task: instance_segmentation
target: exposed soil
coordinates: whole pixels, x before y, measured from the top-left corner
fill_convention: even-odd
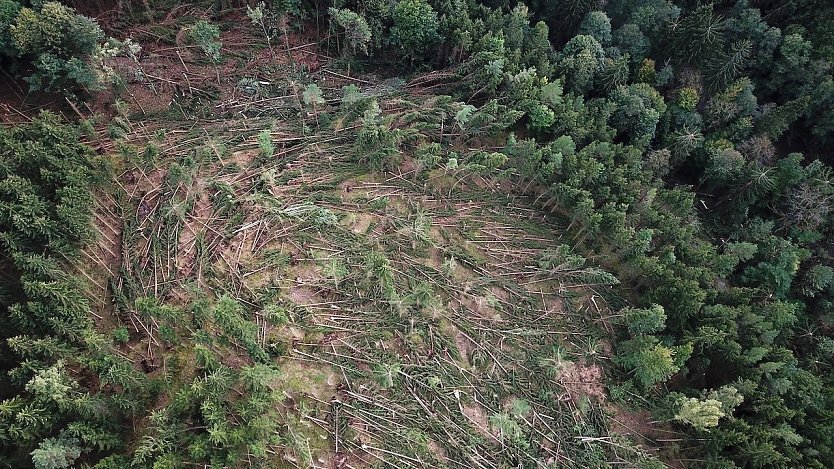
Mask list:
[[[574,363],[567,363],[562,369],[559,377],[559,381],[564,387],[574,401],[578,402],[581,397],[588,397],[601,402],[606,400],[606,395],[602,370],[597,364],[585,365]]]
[[[378,222],[378,217],[373,214],[357,212],[350,212],[346,220],[352,231],[357,234],[362,234],[366,233],[371,225]]]
[[[452,327],[455,332],[453,337],[457,348],[464,365],[471,365],[470,357],[472,352],[476,347],[466,335],[453,326]]]
[[[478,433],[487,438],[493,440],[498,440],[491,432],[490,429],[491,428],[488,417],[485,410],[481,406],[471,402],[470,404],[462,405],[461,410],[464,415],[469,421],[469,422]]]

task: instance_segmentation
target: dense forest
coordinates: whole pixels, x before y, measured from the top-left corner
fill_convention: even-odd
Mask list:
[[[829,0],[425,0],[125,1],[113,2],[0,0],[0,359],[0,466],[12,468],[347,467],[591,467],[834,468],[834,57],[834,6]],[[634,427],[622,431],[624,414]]]

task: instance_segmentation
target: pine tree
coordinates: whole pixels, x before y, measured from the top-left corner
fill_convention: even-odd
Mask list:
[[[734,42],[727,51],[716,50],[708,59],[704,67],[704,77],[708,81],[710,90],[714,91],[723,89],[733,80],[739,75],[746,65],[751,55],[752,49],[752,42],[748,40]]]
[[[658,333],[663,330],[665,326],[666,316],[663,306],[655,304],[648,308],[629,308],[619,313],[625,316],[621,319],[626,325],[630,333],[634,335]]]
[[[433,46],[441,39],[438,32],[439,26],[437,14],[425,0],[400,0],[394,7],[392,14],[393,26],[390,31],[391,40],[413,61],[426,55]]]
[[[611,40],[611,21],[605,13],[601,11],[592,11],[587,14],[582,21],[579,28],[579,34],[589,35],[595,38],[601,45],[607,45]]]
[[[580,94],[589,90],[596,77],[603,69],[605,65],[605,54],[603,48],[594,37],[586,35],[579,35],[572,38],[565,46],[559,56],[558,69],[565,78],[565,82],[570,89]]]
[[[686,423],[700,430],[704,430],[718,426],[720,418],[724,417],[724,413],[721,409],[721,402],[713,399],[700,400],[696,398],[682,398],[680,402],[680,408],[678,412],[675,416],[675,419]]]
[[[77,439],[73,438],[47,438],[41,442],[38,448],[31,453],[33,462],[35,469],[62,469],[71,467],[75,461],[81,454],[81,448]]]
[[[723,50],[724,40],[723,34],[727,23],[724,18],[715,14],[713,10],[713,4],[705,4],[685,15],[681,21],[673,26],[673,39],[674,53],[687,62],[703,63],[717,51]]]
[[[328,10],[331,20],[332,28],[345,39],[346,45],[341,48],[342,52],[346,54],[349,49],[351,56],[356,56],[357,52],[368,53],[368,47],[372,38],[372,32],[367,22],[363,17],[348,9],[337,9],[332,7]]]
[[[786,103],[771,110],[760,119],[756,124],[756,131],[769,137],[775,139],[779,138],[784,132],[788,130],[789,126],[807,110],[810,103],[810,96],[806,95]]]

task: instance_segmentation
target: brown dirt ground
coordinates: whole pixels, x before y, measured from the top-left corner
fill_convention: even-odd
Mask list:
[[[491,432],[491,427],[485,409],[479,405],[474,403],[470,403],[461,406],[461,411],[476,431],[488,439],[497,440],[497,438]]]
[[[470,358],[473,351],[476,348],[474,343],[464,334],[455,327],[451,326],[454,331],[454,340],[462,361],[464,365],[468,366],[471,365]]]
[[[576,402],[582,397],[588,397],[601,402],[605,402],[606,396],[602,370],[597,364],[585,365],[574,363],[570,363],[565,365],[562,369],[559,379],[560,384],[565,387],[571,398]]]

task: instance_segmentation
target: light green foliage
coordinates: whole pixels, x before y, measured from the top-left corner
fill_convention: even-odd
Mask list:
[[[381,109],[376,101],[372,101],[364,112],[362,119],[362,126],[358,133],[356,143],[357,155],[360,159],[370,162],[373,167],[380,168],[391,167],[399,161],[398,154],[399,132],[389,129],[390,119],[383,118]]]
[[[315,109],[325,104],[326,102],[323,96],[323,93],[316,83],[309,83],[305,88],[302,94],[302,98],[305,105]]]
[[[696,398],[682,398],[680,402],[680,408],[678,412],[675,416],[675,419],[686,423],[700,430],[704,430],[718,426],[719,419],[725,415],[721,409],[722,405],[719,401],[712,399],[700,400]]]
[[[519,419],[528,416],[531,410],[530,402],[520,398],[515,398],[511,401],[509,414],[513,417]]]
[[[511,416],[505,413],[490,415],[489,420],[490,424],[502,442],[506,442],[510,444],[519,444],[526,447],[528,444],[524,439],[524,433],[518,422]]]
[[[46,404],[54,405],[63,410],[68,410],[73,403],[73,399],[76,395],[77,383],[73,382],[67,375],[62,361],[58,361],[55,365],[39,371],[26,385],[26,390],[34,395],[39,400]]]
[[[455,122],[461,130],[465,129],[472,116],[473,112],[477,109],[473,106],[468,104],[462,106],[457,112],[454,117]]]
[[[129,341],[130,337],[128,329],[125,327],[119,327],[113,331],[112,335],[114,342],[121,344],[127,343]]]
[[[358,14],[348,9],[339,9],[331,7],[328,11],[331,21],[331,27],[337,30],[337,34],[341,34],[346,42],[347,47],[343,47],[343,51],[350,51],[351,55],[356,55],[359,50],[367,55],[372,36],[372,32],[366,20]]]
[[[254,8],[249,5],[246,6],[246,13],[253,25],[255,25],[259,27],[267,42],[267,45],[272,53],[272,39],[276,32],[275,30],[277,25],[275,19],[264,2],[259,2]]]
[[[72,467],[74,462],[81,454],[81,448],[77,439],[61,437],[62,438],[49,438],[40,443],[39,447],[31,453],[33,462],[35,469],[62,469]]]
[[[680,397],[677,403],[678,409],[674,418],[699,430],[705,431],[718,426],[722,418],[732,418],[732,414],[736,407],[742,403],[744,398],[734,386],[724,386],[718,389],[709,391],[702,399]]]
[[[554,108],[562,104],[564,91],[562,82],[558,80],[546,84],[541,87],[540,94],[540,98],[543,103]]]
[[[376,382],[383,389],[388,389],[394,387],[396,383],[399,379],[400,367],[399,363],[380,363],[375,366],[373,371]]]
[[[681,346],[669,347],[660,343],[655,336],[640,336],[620,343],[619,352],[614,361],[624,367],[632,373],[638,384],[644,388],[650,388],[658,383],[663,382],[679,371],[682,365],[692,352],[691,346]]]
[[[49,53],[65,59],[76,54],[81,55],[90,54],[103,38],[103,33],[97,24],[91,19],[75,14],[72,9],[57,2],[44,2],[39,11],[27,8],[21,9],[14,24],[9,28],[19,54],[36,54]]]
[[[253,23],[253,24],[262,25],[264,21],[264,11],[266,8],[265,2],[260,2],[253,8],[249,5],[247,5],[247,15]]]
[[[735,410],[744,400],[744,396],[740,394],[734,386],[727,385],[715,390],[712,390],[706,394],[707,399],[712,399],[721,403],[721,411],[727,416],[731,416]]]
[[[496,152],[488,152],[478,151],[468,157],[466,161],[466,168],[473,171],[481,173],[489,173],[499,168],[505,164],[508,159],[505,154]]]
[[[417,150],[415,154],[417,160],[420,164],[422,169],[428,169],[426,170],[434,169],[440,162],[442,158],[441,153],[441,146],[436,143],[425,145],[421,145]]]
[[[323,227],[336,224],[339,218],[330,210],[311,203],[302,203],[288,206],[281,211],[282,214],[302,220],[306,221],[318,227]]]
[[[268,158],[272,158],[274,154],[275,148],[273,143],[271,134],[270,130],[266,129],[258,133],[257,139],[259,148],[263,157]]]
[[[533,106],[528,112],[530,120],[527,126],[532,130],[536,130],[540,131],[545,130],[552,126],[556,119],[555,114],[550,108],[544,105],[539,104]]]
[[[675,102],[680,108],[686,111],[694,111],[699,101],[698,93],[696,89],[689,87],[678,89]]]
[[[392,271],[390,262],[382,253],[375,251],[371,251],[365,256],[364,261],[365,272],[364,277],[366,284],[373,293],[384,299],[392,300],[396,298],[397,292]]]
[[[431,47],[435,45],[440,39],[438,31],[439,25],[437,14],[425,0],[399,0],[393,8],[392,16],[393,26],[390,32],[391,40],[412,59],[420,58],[429,53]]]
[[[376,103],[373,99],[362,94],[358,87],[352,84],[342,88],[342,96],[340,102],[340,109],[345,115],[346,119],[351,120],[362,117],[365,111],[372,107]]]
[[[222,44],[220,40],[220,31],[218,26],[206,20],[200,20],[190,27],[189,32],[189,37],[202,51],[211,61],[216,63],[220,61],[220,54]]]

